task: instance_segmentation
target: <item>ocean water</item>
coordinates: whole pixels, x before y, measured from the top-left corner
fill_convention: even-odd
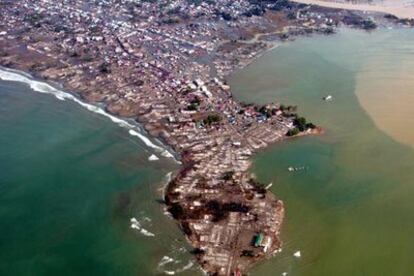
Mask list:
[[[283,252],[271,260],[260,265],[255,269],[253,275],[280,275],[284,272],[293,275],[413,275],[414,234],[414,175],[413,126],[414,110],[413,106],[414,88],[413,82],[414,68],[414,31],[409,29],[391,30],[380,30],[369,33],[355,30],[343,29],[337,35],[302,38],[281,46],[232,76],[229,81],[234,93],[239,100],[264,103],[275,101],[299,106],[299,113],[326,129],[325,135],[300,138],[277,144],[256,156],[253,171],[264,183],[273,182],[272,191],[284,200],[286,208],[286,220],[282,230]],[[295,172],[288,171],[289,166],[306,168]],[[321,99],[327,95],[332,95],[334,101],[326,102]],[[295,251],[301,251],[301,258],[293,257]]]
[[[0,88],[0,266],[0,275],[158,275],[164,271],[184,270],[187,275],[198,273],[191,265],[186,243],[178,228],[172,220],[163,214],[163,208],[159,201],[162,197],[162,189],[166,182],[167,174],[177,169],[177,164],[169,158],[163,158],[155,148],[149,146],[135,135],[130,135],[129,130],[120,127],[102,114],[91,112],[73,101],[57,99],[51,95],[38,93],[21,83],[0,81]],[[148,157],[156,153],[161,159],[150,163]]]

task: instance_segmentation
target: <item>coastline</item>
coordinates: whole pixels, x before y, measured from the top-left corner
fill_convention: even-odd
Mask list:
[[[317,5],[323,7],[339,9],[371,12],[375,12],[387,14],[391,14],[400,18],[414,19],[414,6],[404,6],[403,3],[398,4],[395,6],[391,5],[377,4],[357,4],[324,0],[291,0],[291,1],[303,4],[312,5]]]
[[[123,128],[128,129],[130,135],[138,137],[147,147],[154,150],[159,153],[164,157],[173,158],[177,163],[182,164],[176,173],[170,173],[166,176],[170,181],[163,189],[163,196],[167,203],[169,201],[168,197],[171,196],[171,191],[168,191],[171,187],[171,179],[180,178],[182,173],[188,169],[188,164],[183,159],[183,164],[179,159],[175,157],[177,153],[172,154],[166,149],[154,144],[143,134],[137,131],[144,131],[138,122],[131,122],[126,119],[119,118],[114,115],[108,113],[101,107],[80,100],[76,94],[70,93],[56,88],[45,80],[36,80],[33,76],[26,72],[14,69],[4,67],[0,67],[0,79],[6,81],[14,81],[26,84],[33,90],[37,92],[49,94],[54,96],[59,100],[63,101],[67,99],[72,101],[80,105],[88,110],[109,118],[113,122]],[[277,217],[277,221],[283,221],[284,213],[283,202],[275,197],[271,194],[267,193],[268,201],[276,201],[278,210]],[[153,233],[147,232],[139,224],[135,218],[131,218],[131,227],[142,232],[142,235],[153,236]],[[277,230],[277,236],[273,236],[275,240],[271,256],[273,256],[279,252],[282,244],[278,239],[279,231]],[[165,208],[171,218],[175,218],[167,204]],[[194,245],[194,239],[186,235],[186,239],[189,243]],[[250,264],[243,268],[245,270],[249,269],[252,265]],[[207,268],[200,267],[205,272],[209,270]],[[267,52],[275,48],[273,47],[263,52]],[[312,133],[303,133],[300,135],[308,135]],[[277,223],[277,229],[278,229],[281,224]],[[250,163],[246,169],[250,168],[251,164]]]
[[[171,154],[166,150],[154,144],[143,134],[135,131],[137,130],[144,131],[137,121],[136,124],[125,119],[120,118],[107,112],[100,106],[81,101],[77,96],[77,94],[70,93],[56,88],[45,80],[37,80],[30,74],[20,70],[5,67],[1,66],[0,69],[0,79],[7,81],[15,81],[29,85],[36,92],[49,94],[54,96],[59,100],[65,100],[67,99],[75,102],[88,110],[99,114],[108,118],[121,127],[128,129],[131,136],[137,136],[146,146],[159,152],[165,157],[173,158],[178,163],[183,165],[178,170],[174,177],[179,178],[183,175],[180,174],[187,171],[189,163],[179,161],[181,159],[175,158],[177,153]],[[267,193],[267,201],[271,202],[275,200],[277,211],[277,221],[274,239],[273,248],[270,252],[271,254],[268,258],[273,256],[279,252],[282,244],[278,237],[280,232],[278,231],[284,216],[284,211],[283,202],[277,198],[272,194]],[[166,199],[172,193],[167,191],[171,186],[171,182],[166,185],[164,190]],[[265,50],[254,59],[245,65],[247,66],[258,57],[267,52],[272,50],[277,47],[273,47]],[[186,239],[190,244],[194,245],[195,241],[192,237],[186,236]],[[247,264],[242,270],[247,270],[257,263],[256,259],[253,264]],[[176,219],[172,213],[168,203],[166,209],[171,216],[171,217]],[[131,221],[131,227],[136,228],[136,220]],[[200,267],[204,272],[209,271],[209,268]],[[250,161],[246,168],[247,171],[251,167]],[[277,139],[274,142],[290,138],[286,137],[283,139]],[[312,133],[303,133],[301,135],[308,135]],[[38,85],[43,86],[43,89],[36,86]],[[227,266],[232,267],[232,262]],[[153,233],[146,233],[151,236]],[[230,275],[229,271],[226,275]],[[172,176],[172,174],[167,176]]]
[[[127,118],[121,118],[109,113],[103,108],[98,105],[94,105],[83,101],[74,93],[62,91],[63,88],[58,88],[49,83],[45,80],[36,80],[33,76],[26,72],[1,66],[0,67],[0,80],[19,82],[28,85],[34,92],[49,94],[55,96],[59,101],[69,100],[78,104],[90,111],[101,115],[111,120],[111,121],[119,126],[128,130],[130,135],[136,137],[150,149],[164,157],[173,159],[175,162],[180,163],[179,159],[165,144],[157,145],[149,139],[150,135],[145,131],[141,125],[137,122]]]
[[[160,24],[157,20],[145,22],[138,27],[134,21],[122,24],[126,28],[120,30],[116,24],[105,25],[105,37],[97,37],[94,30],[84,29],[84,33],[67,38],[65,31],[54,29],[44,30],[51,38],[37,37],[32,27],[25,30],[29,33],[15,36],[7,31],[0,32],[0,46],[4,46],[0,56],[0,61],[4,66],[32,72],[41,78],[59,83],[69,91],[76,91],[85,102],[70,94],[66,94],[48,85],[42,84],[45,88],[56,92],[55,96],[61,100],[68,98],[92,111],[96,112],[129,129],[130,134],[139,138],[149,147],[171,158],[171,153],[166,149],[154,144],[137,129],[145,129],[145,133],[166,143],[182,161],[179,171],[166,188],[165,204],[194,249],[193,254],[202,268],[212,274],[227,275],[244,273],[258,262],[271,257],[281,249],[280,232],[285,210],[283,202],[249,174],[254,154],[274,143],[296,136],[320,133],[320,129],[296,114],[296,108],[275,103],[261,105],[240,103],[234,100],[231,89],[225,82],[225,77],[236,69],[247,65],[269,50],[268,43],[259,41],[244,44],[244,38],[257,32],[257,23],[269,34],[279,33],[274,40],[312,33],[331,34],[347,15],[341,12],[314,9],[285,2],[281,8],[267,17],[248,15],[240,20],[242,27],[233,24],[231,16],[223,13],[223,19],[209,22],[203,30],[195,31],[183,40],[180,25]],[[9,16],[30,26],[36,23],[37,17],[16,17],[12,11]],[[367,21],[357,13],[349,25],[366,28]],[[118,118],[129,117],[143,127],[135,129],[129,122]],[[75,20],[74,24],[80,27],[87,23],[71,17],[67,21]],[[292,9],[306,13],[304,17],[290,14]],[[212,68],[216,69],[217,76],[209,74]],[[105,104],[105,110],[94,105]],[[212,11],[205,16],[217,16]],[[51,11],[59,7],[50,5]],[[217,28],[223,28],[224,32],[217,32]],[[117,8],[109,5],[108,9]],[[211,61],[207,66],[206,59]]]

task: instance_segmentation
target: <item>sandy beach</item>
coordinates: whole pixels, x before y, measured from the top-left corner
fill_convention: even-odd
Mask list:
[[[353,10],[357,10],[375,12],[379,12],[391,14],[401,18],[414,18],[414,1],[404,0],[390,0],[376,1],[372,4],[368,4],[348,3],[344,1],[318,0],[291,0],[294,2],[308,4],[312,4],[326,7]]]

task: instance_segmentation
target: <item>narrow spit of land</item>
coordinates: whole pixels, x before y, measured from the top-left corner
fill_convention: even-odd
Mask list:
[[[192,1],[91,1],[87,3],[72,1],[35,1],[23,0],[2,2],[0,8],[2,18],[0,28],[0,64],[6,67],[22,70],[42,79],[62,84],[66,90],[73,91],[85,101],[106,106],[107,112],[116,116],[131,118],[142,124],[150,135],[161,139],[181,156],[182,168],[168,185],[165,197],[166,207],[179,224],[194,249],[193,252],[201,267],[210,275],[241,275],[258,262],[275,254],[281,249],[280,231],[284,215],[284,203],[249,175],[251,157],[255,152],[289,136],[319,133],[319,129],[296,114],[296,108],[274,103],[261,106],[235,102],[225,79],[228,74],[248,64],[265,51],[274,46],[274,41],[285,40],[292,36],[313,33],[333,33],[336,27],[342,23],[367,29],[375,28],[375,23],[361,14],[346,11],[322,9],[283,1],[263,1],[259,4],[248,0]]]

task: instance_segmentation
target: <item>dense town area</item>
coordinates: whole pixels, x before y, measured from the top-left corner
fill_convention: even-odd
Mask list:
[[[182,167],[166,188],[165,203],[170,213],[177,221],[194,249],[193,253],[204,271],[210,275],[243,275],[256,263],[278,252],[282,246],[279,236],[284,216],[283,202],[250,176],[251,155],[268,145],[287,137],[321,132],[319,128],[296,114],[296,108],[275,102],[264,105],[240,103],[233,99],[226,77],[236,69],[242,68],[279,42],[295,36],[314,33],[331,34],[342,24],[369,30],[377,27],[378,22],[390,21],[394,24],[411,25],[411,21],[376,14],[368,16],[360,12],[342,11],[291,3],[285,0],[175,0],[91,0],[87,1],[65,0],[5,0],[0,2],[0,64],[5,67],[22,70],[51,83],[58,83],[87,102],[104,105],[109,113],[125,118],[132,118],[141,124],[150,135],[161,139],[181,157]]]

